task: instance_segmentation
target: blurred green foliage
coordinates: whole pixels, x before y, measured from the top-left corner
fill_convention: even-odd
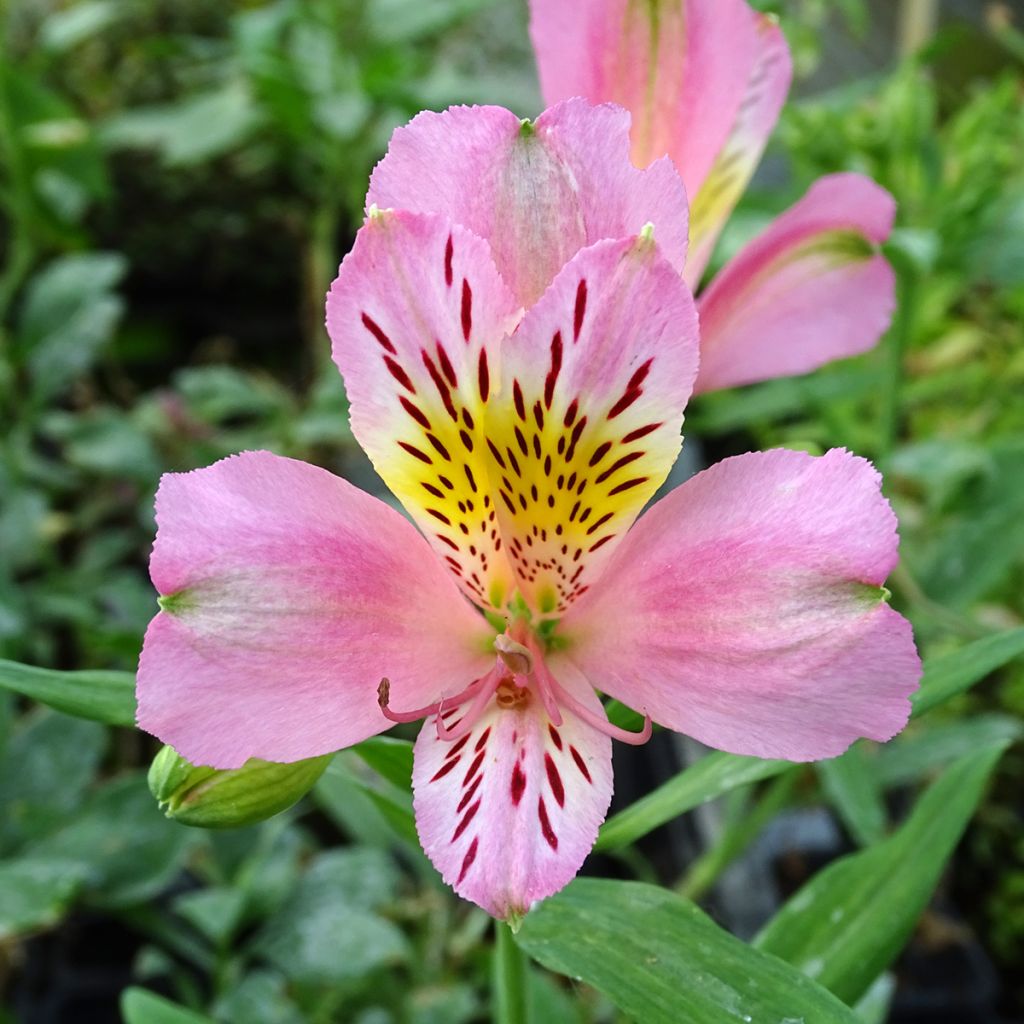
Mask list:
[[[367,177],[393,129],[423,107],[498,101],[526,115],[540,109],[521,5],[487,0],[11,0],[4,9],[0,91],[0,211],[5,239],[0,294],[0,657],[55,668],[132,669],[155,600],[144,570],[153,534],[152,499],[161,472],[198,467],[240,449],[268,447],[375,485],[349,434],[343,386],[327,359],[321,298],[360,218]],[[1024,39],[1004,24],[992,32],[950,26],[920,56],[889,71],[798,100],[788,107],[768,162],[776,175],[747,196],[721,244],[720,261],[822,174],[848,168],[868,172],[896,195],[901,213],[889,251],[900,277],[900,314],[877,351],[807,376],[704,397],[691,408],[688,431],[715,457],[756,447],[850,448],[879,462],[900,517],[903,559],[892,588],[930,659],[1024,623]],[[73,914],[94,914],[137,937],[131,976],[190,1010],[130,988],[122,1001],[127,1024],[173,1021],[456,1024],[488,1018],[486,917],[448,893],[410,835],[406,747],[383,739],[337,756],[305,801],[269,823],[219,835],[184,829],[159,814],[141,771],[157,748],[140,735],[27,705],[0,689],[0,986],[8,953]],[[1017,738],[1024,711],[1024,674],[1018,665],[952,701],[881,752],[865,747],[858,763],[745,787],[732,807],[734,826],[682,886],[705,889],[755,835],[743,821],[762,823],[785,801],[825,801],[866,846],[884,830],[901,795],[962,754]],[[1024,1008],[1024,991],[1009,970],[1024,957],[1024,849],[1019,820],[1024,755],[1017,741],[967,838],[949,888],[1005,970],[1011,1007]],[[781,14],[802,78],[821,71],[824,30],[865,38],[873,29],[861,0],[782,0],[757,5]],[[531,969],[528,989],[534,1021],[616,1020],[604,997]],[[648,871],[634,849],[627,863]]]

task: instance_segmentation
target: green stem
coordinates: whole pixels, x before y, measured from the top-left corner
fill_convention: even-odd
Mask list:
[[[492,980],[494,1020],[497,1024],[527,1024],[528,1019],[526,985],[527,973],[525,956],[516,944],[510,927],[505,922],[496,922]]]

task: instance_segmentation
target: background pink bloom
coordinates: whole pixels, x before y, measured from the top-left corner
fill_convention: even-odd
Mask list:
[[[694,289],[700,283],[718,236],[754,172],[783,105],[791,79],[791,60],[785,40],[775,20],[753,11],[744,0],[658,0],[640,5],[626,0],[531,0],[531,30],[545,101],[552,104],[573,96],[620,104],[632,113],[632,155],[639,167],[667,153],[681,174],[690,198],[690,251],[684,274]],[[890,233],[896,205],[888,193],[860,175],[846,174],[823,179],[729,264],[699,301],[702,325],[702,368],[696,391],[713,390],[784,375],[804,373],[834,359],[855,355],[872,347],[888,327],[894,307],[894,274],[877,247]]]

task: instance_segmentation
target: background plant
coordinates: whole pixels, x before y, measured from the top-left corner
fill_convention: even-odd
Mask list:
[[[845,84],[825,83],[828,49],[872,38],[865,4],[777,3],[808,83],[790,106],[762,175],[722,242],[721,258],[824,173],[847,168],[868,172],[898,197],[901,219],[889,253],[900,271],[900,319],[876,352],[809,376],[701,398],[687,427],[714,457],[777,444],[817,451],[841,444],[879,461],[900,516],[903,558],[894,599],[913,622],[929,669],[911,729],[884,749],[865,744],[815,769],[678,749],[662,736],[643,760],[616,767],[620,794],[586,878],[527,920],[516,945],[494,945],[485,916],[453,898],[424,859],[411,832],[408,743],[381,738],[335,758],[305,800],[271,821],[227,832],[188,829],[161,816],[144,778],[156,747],[132,729],[131,673],[154,600],[144,569],[152,537],[151,500],[160,472],[192,468],[243,448],[266,447],[318,463],[373,487],[373,475],[348,437],[344,391],[325,358],[321,297],[359,218],[366,178],[393,128],[422,107],[495,100],[529,115],[539,108],[520,5],[483,0],[187,3],[82,1],[7,4],[0,74],[0,191],[5,237],[0,302],[0,750],[0,1021],[89,1019],[147,1022],[470,1021],[528,1013],[534,1021],[676,1020],[682,991],[692,1019],[717,1021],[726,1002],[752,1015],[803,971],[807,1003],[844,1021],[825,989],[871,1020],[904,1019],[923,965],[943,956],[996,965],[1002,1014],[1024,1013],[1024,995],[1013,969],[1024,953],[1021,805],[1024,623],[1024,347],[1023,39],[1004,10],[989,26],[948,24],[921,54]],[[738,917],[729,886],[750,860],[769,864],[781,910]],[[765,853],[780,822],[838,822],[838,844],[820,856],[806,845]],[[683,899],[698,900],[724,924],[778,961],[751,952]],[[607,971],[607,950],[619,949],[630,969]],[[506,983],[523,972],[527,1007]]]

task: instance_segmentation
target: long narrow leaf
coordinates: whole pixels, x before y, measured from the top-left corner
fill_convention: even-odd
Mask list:
[[[909,819],[897,832],[880,844],[841,859],[813,877],[768,924],[755,941],[755,946],[789,961],[850,1005],[860,998],[899,953],[928,902],[945,865],[965,829],[983,793],[986,782],[1006,745],[1002,743],[957,761],[922,795]]]
[[[0,659],[0,687],[37,701],[67,714],[112,725],[132,726],[135,720],[135,675],[129,672],[107,671],[60,671],[40,668]]]
[[[816,1024],[851,1024],[857,1019],[851,1010],[800,972],[775,957],[758,952],[719,927],[694,904],[662,888],[641,883],[579,878],[561,893],[529,912],[516,939],[521,947],[550,970],[584,981],[603,992],[623,1013],[644,1024],[721,1024],[725,1021],[804,1021]]]

